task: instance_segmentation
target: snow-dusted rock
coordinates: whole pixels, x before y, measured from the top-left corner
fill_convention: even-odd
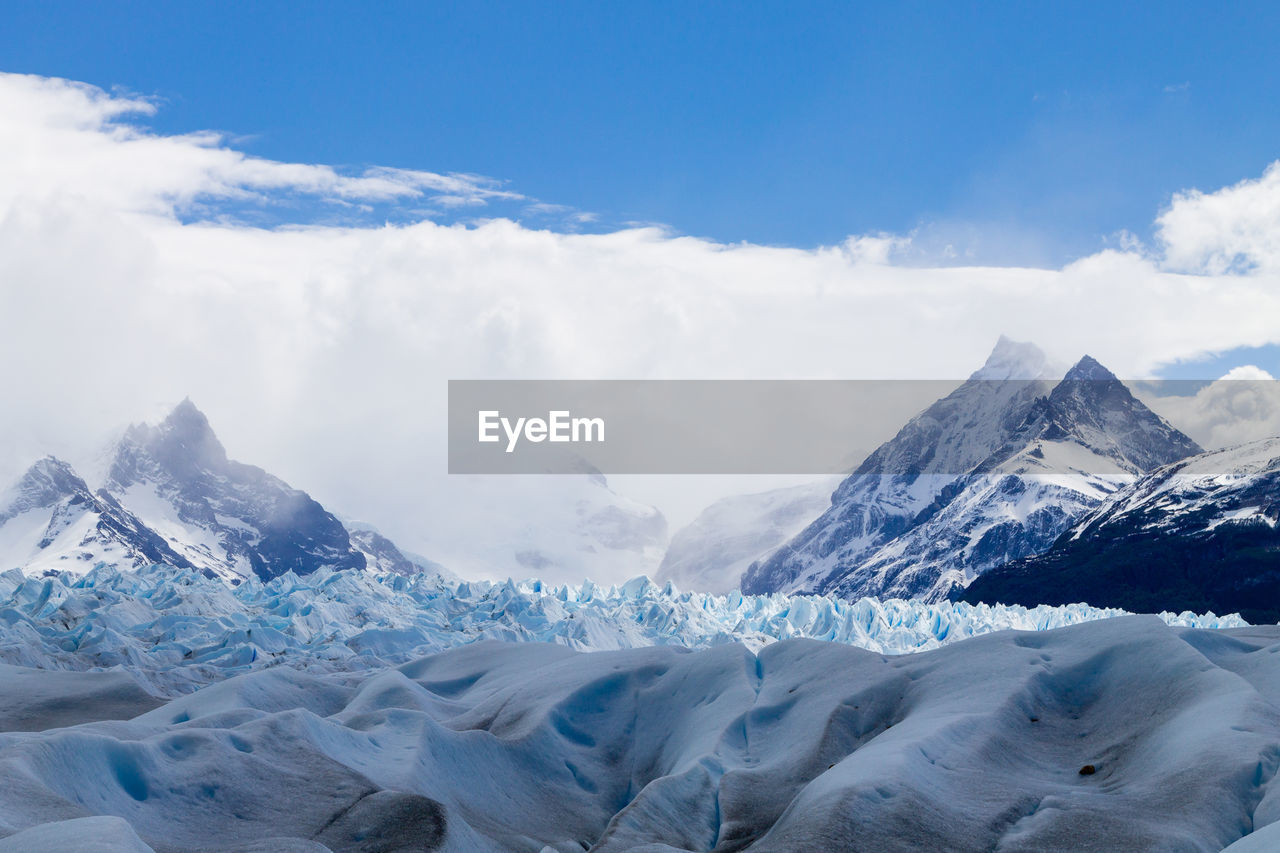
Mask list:
[[[1257,621],[1280,621],[1280,437],[1193,456],[1156,470],[1108,498],[1040,556],[1014,562],[979,578],[962,596],[971,601],[1041,602],[1088,601],[1095,604],[1147,609],[1158,601],[1160,607],[1232,608]]]
[[[1199,446],[1141,404],[1115,376],[1086,355],[1055,385],[1048,381],[1042,354],[1030,345],[1001,340],[990,360],[961,387],[909,422],[895,438],[880,447],[834,492],[831,508],[791,541],[748,569],[742,586],[749,591],[815,591],[855,598],[863,595],[941,600],[985,571],[1015,559],[1047,550],[1064,530],[1116,490],[1152,468],[1199,452]]]
[[[18,567],[33,575],[53,570],[85,573],[100,563],[126,569],[159,562],[202,571],[237,583],[251,576],[265,579],[290,571],[302,575],[321,569],[368,569],[378,572],[438,572],[441,567],[427,560],[405,556],[391,541],[366,524],[347,527],[312,498],[261,469],[228,459],[206,417],[187,399],[157,425],[139,424],[130,427],[110,451],[100,487],[92,487],[65,462],[51,457],[36,462],[14,486],[0,496],[0,571]]]
[[[51,456],[38,461],[9,489],[0,496],[0,570],[22,567],[33,573],[54,570],[84,572],[103,562],[128,568],[162,561],[184,567],[188,564],[167,541],[116,502],[111,496],[95,494],[67,463]]]
[[[912,526],[913,519],[933,502],[944,488],[1005,444],[1025,419],[1038,398],[1049,392],[1056,369],[1036,346],[1001,338],[985,365],[957,389],[909,421],[894,438],[879,447],[834,491],[829,509],[781,549],[747,569],[741,588],[752,593],[812,591],[825,589]]]

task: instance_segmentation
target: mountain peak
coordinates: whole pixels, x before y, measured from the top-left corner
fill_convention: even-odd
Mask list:
[[[108,475],[108,487],[126,488],[136,482],[168,478],[189,482],[204,472],[223,471],[228,464],[227,454],[204,415],[188,398],[179,403],[160,424],[139,423],[130,426],[117,446]]]
[[[51,455],[44,457],[32,464],[15,485],[0,495],[0,522],[9,515],[35,507],[49,507],[67,495],[78,493],[88,493],[88,487],[68,463]]]
[[[157,458],[180,469],[193,464],[208,468],[217,467],[227,462],[226,452],[214,432],[207,418],[188,397],[178,404],[158,426],[143,425],[130,431],[133,438],[140,444],[147,447]]]
[[[1026,380],[1049,378],[1057,374],[1055,367],[1045,353],[1033,343],[1013,340],[1002,334],[983,366],[972,374],[970,379],[991,380],[1021,379]]]
[[[48,455],[38,460],[29,467],[19,482],[19,488],[28,492],[56,493],[65,494],[70,492],[88,490],[82,479],[68,463],[52,455]]]
[[[161,428],[171,431],[179,432],[188,437],[197,438],[206,436],[213,437],[213,431],[206,416],[195,405],[190,398],[186,397],[174,407],[161,424]]]
[[[1067,373],[1063,381],[1104,381],[1111,382],[1118,381],[1116,376],[1100,363],[1089,355],[1084,355]]]
[[[1144,472],[1202,451],[1196,443],[1149,409],[1110,371],[1087,354],[1077,362],[1048,396],[1051,430],[1045,435],[1072,436],[1104,457],[1116,461],[1133,473]]]
[[[29,468],[25,476],[34,478],[35,477],[52,478],[75,473],[70,465],[66,462],[52,455],[48,455],[34,462]]]

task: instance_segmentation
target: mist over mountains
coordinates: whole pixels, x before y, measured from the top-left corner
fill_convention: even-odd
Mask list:
[[[432,566],[407,558],[393,543],[366,530],[354,535],[336,517],[308,495],[259,468],[229,460],[208,421],[190,400],[184,400],[158,425],[133,425],[115,445],[103,484],[95,490],[66,463],[50,456],[37,462],[0,500],[0,560],[31,571],[62,570],[85,572],[102,563],[133,569],[151,563],[164,563],[237,583],[252,576],[265,580],[290,572],[304,576],[318,570],[367,569],[409,573],[432,570]]]
[[[1059,537],[1154,470],[1203,453],[1195,442],[1157,415],[1101,364],[1086,355],[1065,372],[1034,345],[1001,338],[987,360],[965,383],[915,416],[846,478],[721,500],[669,540],[661,513],[615,494],[601,475],[552,478],[468,478],[459,483],[475,504],[473,527],[449,531],[450,551],[445,560],[408,553],[371,525],[346,520],[263,469],[230,460],[202,411],[186,399],[157,424],[134,424],[113,444],[94,485],[64,461],[49,457],[38,461],[0,499],[0,562],[33,573],[65,569],[82,574],[100,563],[129,569],[159,562],[232,582],[346,569],[406,575],[482,569],[528,578],[548,570],[615,573],[623,565],[694,590],[828,594],[844,598],[915,598],[934,602],[959,596],[975,579],[1006,565],[1004,586],[978,585],[973,595],[1031,605],[1048,601],[1165,610],[1221,609],[1233,597],[1178,594],[1165,601],[1158,583],[1139,599],[1061,580],[1073,576]],[[1051,550],[1057,578],[1041,593],[1036,557]],[[1266,492],[1266,460],[1242,476]],[[1262,504],[1247,510],[1263,525],[1275,515]],[[524,512],[523,528],[510,522]]]
[[[229,459],[205,415],[189,400],[182,401],[160,423],[131,425],[106,453],[97,484],[92,484],[65,461],[51,457],[39,460],[0,497],[0,565],[36,573],[55,569],[85,573],[100,563],[129,569],[156,562],[190,569],[237,584],[250,577],[266,580],[290,572],[302,576],[321,570],[353,569],[404,574],[445,571],[452,565],[465,573],[533,576],[552,570],[584,577],[599,569],[614,577],[628,567],[633,575],[657,566],[667,539],[666,521],[657,510],[615,494],[601,475],[523,481],[514,477],[487,484],[477,477],[456,485],[472,501],[471,525],[443,529],[429,516],[422,523],[450,546],[439,560],[403,549],[372,525],[342,518],[305,493],[262,469]]]

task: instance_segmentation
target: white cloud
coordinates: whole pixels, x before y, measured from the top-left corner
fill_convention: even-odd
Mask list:
[[[1157,218],[1158,237],[1164,246],[1166,263],[1172,269],[1209,275],[1251,271],[1274,274],[1280,271],[1280,161],[1270,165],[1260,178],[1244,180],[1230,187],[1207,193],[1192,189],[1175,195],[1171,207]]]
[[[1236,367],[1222,377],[1188,396],[1143,397],[1144,402],[1207,449],[1219,449],[1259,439],[1280,435],[1280,384],[1267,371],[1252,365]]]
[[[23,75],[0,75],[0,148],[6,155],[0,162],[0,204],[29,203],[65,198],[118,211],[173,214],[200,198],[243,199],[284,191],[343,201],[386,201],[424,199],[445,205],[478,205],[493,199],[522,199],[491,178],[378,167],[350,176],[328,166],[278,162],[249,156],[230,147],[224,135],[208,132],[171,136],[156,135],[126,120],[155,113],[156,105],[142,98],[118,97],[82,83]]]
[[[443,426],[446,379],[482,377],[959,377],[978,366],[999,334],[1037,341],[1064,361],[1087,351],[1122,375],[1140,375],[1177,358],[1280,341],[1275,219],[1233,209],[1272,210],[1280,172],[1218,193],[1182,196],[1161,220],[1166,257],[1156,260],[1135,249],[1101,252],[1060,269],[902,266],[894,263],[904,238],[876,235],[810,250],[720,244],[648,226],[590,235],[532,229],[502,218],[467,226],[429,222],[371,227],[251,227],[231,221],[188,221],[198,202],[302,194],[337,202],[479,203],[520,197],[487,178],[384,169],[346,176],[328,167],[250,158],[216,134],[159,135],[129,122],[154,112],[154,104],[63,81],[0,74],[0,400],[0,480],[45,452],[71,453],[84,437],[149,415],[189,394],[206,410],[234,456],[265,466],[344,512],[372,521],[429,557],[457,514],[479,512],[452,499],[444,468]],[[1190,205],[1254,224],[1214,231],[1191,226]],[[1248,275],[1198,260],[1224,253],[1258,258]]]
[[[889,234],[851,236],[845,242],[842,247],[849,260],[857,265],[863,263],[885,265],[889,264],[910,247],[912,242],[912,237]]]

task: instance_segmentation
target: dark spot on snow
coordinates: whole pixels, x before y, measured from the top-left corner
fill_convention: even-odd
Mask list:
[[[1096,767],[1092,764],[1086,764],[1079,769],[1079,775],[1086,776],[1096,774]]]
[[[433,851],[441,848],[447,836],[447,818],[445,808],[438,802],[423,796],[392,791],[382,790],[363,797],[339,813],[315,836],[314,840],[330,848],[358,853],[408,853],[412,851]]]

